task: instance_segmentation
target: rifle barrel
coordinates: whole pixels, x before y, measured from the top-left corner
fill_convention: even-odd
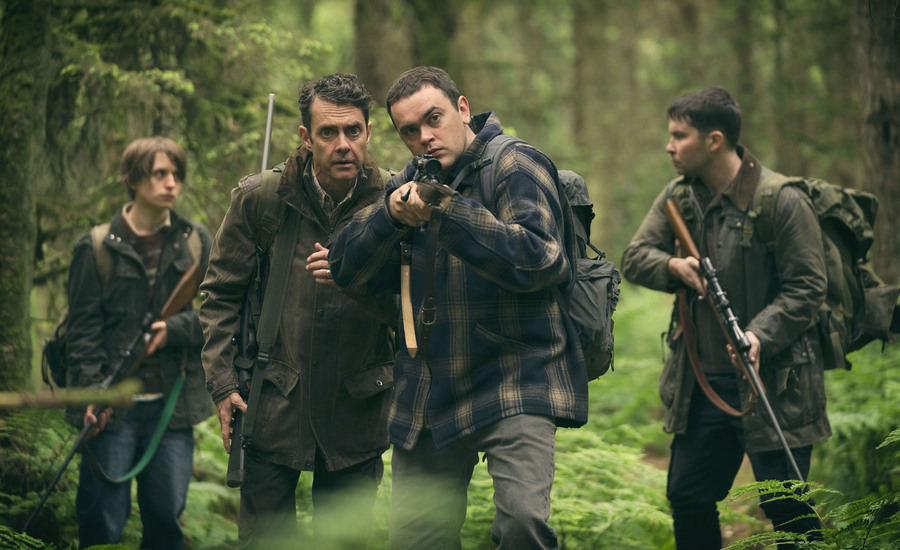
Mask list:
[[[261,173],[268,169],[268,161],[274,112],[274,104],[275,94],[271,92],[268,97],[267,115],[264,139]]]

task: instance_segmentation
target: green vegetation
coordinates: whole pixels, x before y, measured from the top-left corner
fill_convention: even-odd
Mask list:
[[[662,432],[656,382],[661,366],[661,334],[668,325],[670,299],[665,295],[624,284],[616,324],[617,352],[614,371],[591,383],[591,418],[586,428],[558,431],[556,480],[554,485],[551,522],[558,531],[565,549],[621,548],[625,549],[674,548],[665,492],[665,469],[669,436]],[[883,355],[876,344],[854,354],[852,372],[828,372],[829,411],[836,436],[816,448],[810,478],[821,490],[812,493],[829,529],[827,543],[809,543],[809,548],[896,548],[900,490],[899,431],[893,431],[900,423],[900,349],[889,347]],[[0,524],[16,529],[24,522],[77,433],[62,422],[60,411],[28,411],[0,419]],[[235,542],[238,492],[223,486],[226,461],[215,417],[197,427],[194,476],[183,521],[190,548],[211,550]],[[732,501],[723,505],[723,532],[736,550],[776,540],[756,504],[756,490],[773,490],[771,484],[750,483],[736,489]],[[62,549],[77,537],[74,503],[78,464],[72,464],[37,522],[44,541]],[[489,534],[493,510],[490,479],[481,463],[470,486],[468,517],[463,531],[464,549],[491,549]],[[390,456],[386,452],[386,474],[378,495],[374,549],[386,549],[390,483]],[[304,473],[298,487],[298,520],[304,533],[310,528],[312,506],[309,496],[311,476]],[[141,541],[136,509],[121,543],[134,548]],[[4,544],[14,533],[0,531],[0,547]],[[750,472],[742,471],[741,484],[753,481]]]

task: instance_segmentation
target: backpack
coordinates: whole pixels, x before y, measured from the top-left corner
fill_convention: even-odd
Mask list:
[[[554,295],[565,313],[569,316],[579,335],[579,342],[587,365],[588,380],[596,379],[613,367],[614,341],[612,316],[617,306],[619,295],[620,274],[615,264],[605,259],[605,254],[590,243],[590,223],[594,216],[593,209],[584,179],[576,173],[568,170],[560,170],[558,188],[562,207],[569,210],[573,225],[566,228],[567,239],[574,237],[576,241],[576,256],[568,258],[574,269],[574,281],[569,292],[565,295],[555,286]],[[496,186],[494,167],[499,161],[504,150],[510,146],[530,146],[525,141],[502,133],[488,142],[483,158],[480,183],[484,204],[490,211],[495,212],[493,192]],[[593,259],[587,253],[588,248],[596,254]]]
[[[790,177],[767,171],[757,189],[744,229],[742,246],[748,246],[754,229],[769,249],[773,246],[773,235],[775,204],[778,194],[786,184],[801,190],[811,198],[822,232],[828,283],[826,299],[820,308],[815,323],[822,348],[825,369],[850,369],[852,365],[845,355],[877,339],[884,343],[893,341],[891,323],[898,314],[897,299],[900,294],[900,287],[886,285],[867,264],[867,254],[874,240],[873,227],[878,207],[878,198],[869,193],[846,188],[815,178]]]
[[[51,338],[46,339],[42,351],[41,375],[44,383],[51,387],[63,388],[67,386],[67,366],[65,343],[68,325],[68,308],[65,308]],[[109,233],[110,222],[91,227],[90,235],[94,257],[102,289],[109,283],[112,267],[112,257],[110,253],[103,245],[103,241]],[[191,231],[186,244],[192,259],[197,260],[201,255],[202,242],[197,231]]]

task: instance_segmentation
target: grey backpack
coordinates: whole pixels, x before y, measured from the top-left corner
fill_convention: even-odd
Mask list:
[[[568,219],[574,220],[566,229],[566,239],[576,238],[576,256],[569,259],[575,270],[575,279],[570,291],[565,294],[554,286],[554,295],[577,329],[581,346],[587,367],[588,380],[596,379],[613,367],[614,341],[612,316],[616,308],[619,297],[620,274],[615,264],[605,259],[605,254],[590,243],[590,224],[594,214],[584,179],[576,173],[568,170],[559,170],[558,189],[563,208],[571,210]],[[493,193],[496,186],[494,167],[505,149],[510,146],[531,146],[517,138],[502,134],[489,141],[482,159],[480,183],[484,206],[496,213]],[[589,248],[597,255],[592,258],[586,254]]]

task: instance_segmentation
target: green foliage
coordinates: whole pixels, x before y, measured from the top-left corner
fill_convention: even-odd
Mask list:
[[[0,524],[15,527],[23,526],[66,456],[77,434],[73,428],[64,422],[60,411],[32,410],[7,416],[0,417],[0,496]],[[77,485],[79,459],[75,458],[65,471],[30,529],[31,533],[38,534],[44,541],[61,546],[76,537],[74,518],[74,491]]]
[[[810,476],[843,494],[843,500],[856,500],[872,494],[884,494],[900,488],[900,462],[894,454],[883,450],[874,452],[896,426],[900,425],[900,348],[891,345],[883,351],[877,341],[849,356],[854,365],[852,371],[834,371],[826,373],[826,385],[829,413],[833,434],[830,439],[816,446]]]
[[[815,513],[822,523],[823,528],[810,534],[797,534],[780,531],[776,527],[774,531],[756,534],[731,544],[726,548],[733,550],[757,548],[759,544],[774,544],[778,542],[792,541],[798,549],[820,549],[845,548],[878,550],[883,549],[896,549],[900,544],[900,488],[878,495],[870,495],[846,503],[828,510],[828,506],[819,506]],[[797,482],[786,484],[773,481],[745,484],[732,490],[730,499],[737,500],[768,494],[777,499],[792,499],[807,503],[830,500],[837,492],[817,483],[804,484]],[[900,428],[896,428],[880,445],[878,449],[897,444],[900,439]],[[900,452],[894,452],[893,460],[900,456]]]
[[[7,550],[50,550],[56,546],[48,545],[42,541],[21,533],[17,532],[10,528],[0,524],[0,548]]]

